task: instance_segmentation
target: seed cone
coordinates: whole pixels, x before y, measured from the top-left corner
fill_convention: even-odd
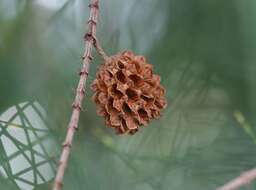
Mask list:
[[[122,134],[126,133],[133,134],[137,132],[140,126],[148,124],[150,120],[159,118],[161,110],[165,108],[167,104],[165,97],[165,90],[160,83],[160,76],[152,73],[152,65],[148,64],[143,56],[138,56],[130,51],[126,51],[113,56],[106,60],[105,63],[100,66],[96,75],[96,79],[92,82],[92,89],[94,93],[93,99],[97,106],[97,113],[105,118],[106,125],[115,129],[118,134]]]

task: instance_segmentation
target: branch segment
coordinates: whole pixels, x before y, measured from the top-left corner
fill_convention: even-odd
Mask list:
[[[245,172],[243,174],[229,182],[223,186],[215,190],[235,190],[243,186],[247,185],[252,182],[252,181],[256,179],[256,168],[253,169]]]
[[[90,15],[88,23],[88,30],[84,37],[85,43],[85,49],[83,57],[83,62],[81,70],[79,74],[80,76],[79,82],[77,88],[75,99],[72,105],[73,110],[72,113],[67,132],[65,140],[63,144],[63,147],[55,180],[53,190],[61,190],[63,183],[63,181],[65,170],[67,166],[71,148],[75,131],[78,129],[78,125],[80,113],[81,111],[82,103],[85,93],[85,89],[86,81],[88,76],[90,63],[92,59],[92,49],[95,43],[96,29],[97,22],[99,10],[99,0],[91,0],[91,2],[89,6],[90,8]]]

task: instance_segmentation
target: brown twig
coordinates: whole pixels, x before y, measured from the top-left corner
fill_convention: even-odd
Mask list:
[[[109,58],[105,52],[104,51],[99,42],[97,38],[95,36],[95,39],[94,46],[97,52],[103,59],[105,61]]]
[[[88,22],[88,30],[84,37],[85,43],[85,50],[82,60],[83,58],[83,64],[80,73],[80,79],[77,87],[75,99],[72,105],[73,110],[72,113],[67,132],[65,140],[63,144],[63,147],[55,180],[54,183],[53,190],[61,190],[63,182],[64,173],[67,166],[68,160],[69,157],[75,131],[78,129],[79,118],[81,110],[82,103],[85,93],[85,86],[88,75],[90,63],[92,59],[92,49],[94,45],[95,45],[97,41],[95,37],[96,37],[96,28],[97,20],[99,12],[99,0],[91,0],[91,2],[89,6],[90,8],[90,16]]]
[[[243,186],[247,185],[252,182],[252,181],[256,179],[256,168],[245,172],[241,175],[238,177],[232,180],[223,186],[215,190],[235,190]]]

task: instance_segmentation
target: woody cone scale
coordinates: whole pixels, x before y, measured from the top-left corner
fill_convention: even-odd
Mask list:
[[[153,119],[158,119],[161,115],[161,111],[166,107],[167,103],[165,96],[165,89],[160,83],[160,76],[153,73],[153,68],[151,64],[147,63],[145,57],[136,55],[131,51],[125,51],[110,57],[99,67],[96,77],[91,86],[94,93],[93,98],[94,102],[96,103],[98,116],[104,116],[106,125],[115,129],[117,134],[133,134],[137,132],[141,126],[146,126]]]

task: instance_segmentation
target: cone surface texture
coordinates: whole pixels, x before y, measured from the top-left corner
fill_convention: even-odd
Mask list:
[[[118,134],[123,134],[125,133],[132,134],[136,133],[141,126],[146,125],[150,122],[150,120],[159,118],[162,110],[166,107],[167,103],[165,97],[165,89],[160,83],[160,76],[153,74],[152,65],[148,64],[143,56],[138,56],[130,51],[126,51],[113,56],[106,60],[99,68],[95,79],[92,84],[92,89],[94,93],[93,100],[97,106],[97,113],[105,118],[106,125],[115,129]]]

